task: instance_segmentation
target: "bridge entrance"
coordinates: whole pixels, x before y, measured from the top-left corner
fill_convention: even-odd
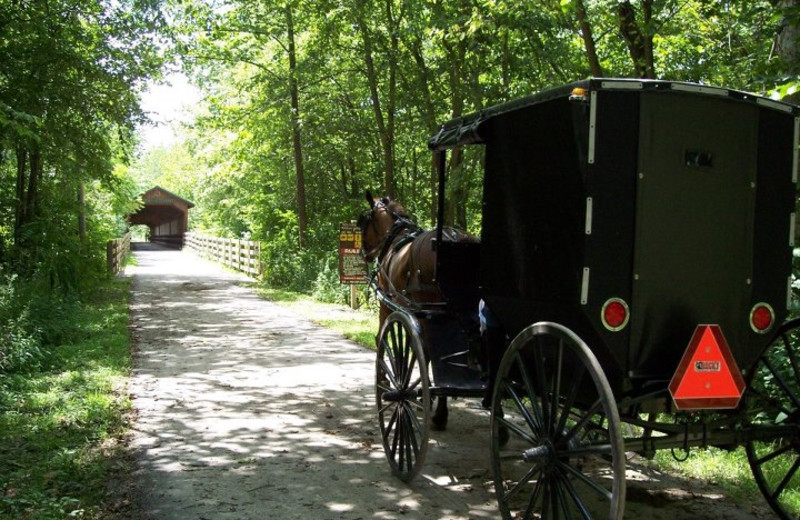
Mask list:
[[[160,187],[156,186],[141,195],[144,206],[135,213],[128,216],[127,220],[132,225],[146,225],[149,230],[149,241],[155,243],[177,248],[183,248],[184,233],[188,230],[188,213],[190,208],[194,207],[193,203],[174,194]]]

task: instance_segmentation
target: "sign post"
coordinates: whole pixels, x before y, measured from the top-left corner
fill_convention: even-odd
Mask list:
[[[361,255],[361,232],[356,223],[352,221],[347,223],[341,223],[339,229],[339,271],[340,283],[350,285],[350,292],[351,308],[356,309],[358,306],[356,284],[367,284],[368,274],[367,265]]]

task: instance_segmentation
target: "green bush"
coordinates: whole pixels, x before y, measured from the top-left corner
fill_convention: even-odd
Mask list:
[[[349,300],[349,290],[348,286],[341,284],[339,278],[338,267],[331,267],[330,262],[323,262],[321,269],[319,269],[314,285],[312,295],[316,300],[328,303],[347,304]]]
[[[28,304],[19,294],[20,279],[15,275],[6,275],[0,271],[0,373],[16,372],[37,367],[43,358],[39,334],[30,318],[30,312]]]

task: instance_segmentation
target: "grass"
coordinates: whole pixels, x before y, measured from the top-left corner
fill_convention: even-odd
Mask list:
[[[690,450],[688,458],[684,461],[676,461],[669,450],[662,450],[656,453],[654,461],[658,468],[674,474],[706,481],[720,486],[732,498],[742,500],[761,498],[761,493],[753,477],[744,448],[740,447],[733,451],[727,451],[715,448]],[[680,452],[675,454],[683,459],[684,454]]]
[[[31,373],[0,375],[0,518],[49,520],[66,518],[97,519],[121,518],[119,503],[115,504],[117,495],[107,486],[129,470],[124,448],[120,440],[126,429],[126,416],[131,406],[126,387],[130,369],[130,341],[128,331],[128,306],[129,282],[126,278],[108,281],[94,293],[90,301],[82,306],[80,315],[72,317],[72,325],[85,331],[73,343],[55,347],[44,369]]]
[[[316,301],[310,296],[298,293],[258,286],[257,291],[263,297],[288,308],[316,324],[337,331],[345,337],[363,346],[374,350],[378,324],[377,310],[367,307],[354,311],[348,307]]]

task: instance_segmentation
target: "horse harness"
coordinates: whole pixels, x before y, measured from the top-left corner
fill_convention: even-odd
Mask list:
[[[439,288],[435,284],[421,283],[422,272],[415,261],[417,254],[415,240],[427,233],[433,233],[429,231],[425,231],[415,223],[403,215],[392,210],[380,201],[373,208],[361,216],[360,223],[364,223],[364,219],[369,220],[365,224],[370,225],[377,234],[381,233],[375,222],[374,212],[381,209],[391,214],[394,221],[389,231],[383,239],[370,251],[362,251],[362,256],[368,261],[374,258],[378,263],[378,269],[374,275],[380,274],[385,282],[390,293],[403,300],[403,306],[412,307],[418,303],[408,297],[409,293],[418,292],[433,293],[439,295]],[[411,268],[405,272],[405,288],[401,291],[397,290],[389,274],[389,268],[393,259],[393,255],[399,253],[405,246],[410,246],[409,255],[409,264]],[[412,285],[412,279],[415,273],[418,277],[417,283]],[[388,261],[384,262],[388,257]]]

